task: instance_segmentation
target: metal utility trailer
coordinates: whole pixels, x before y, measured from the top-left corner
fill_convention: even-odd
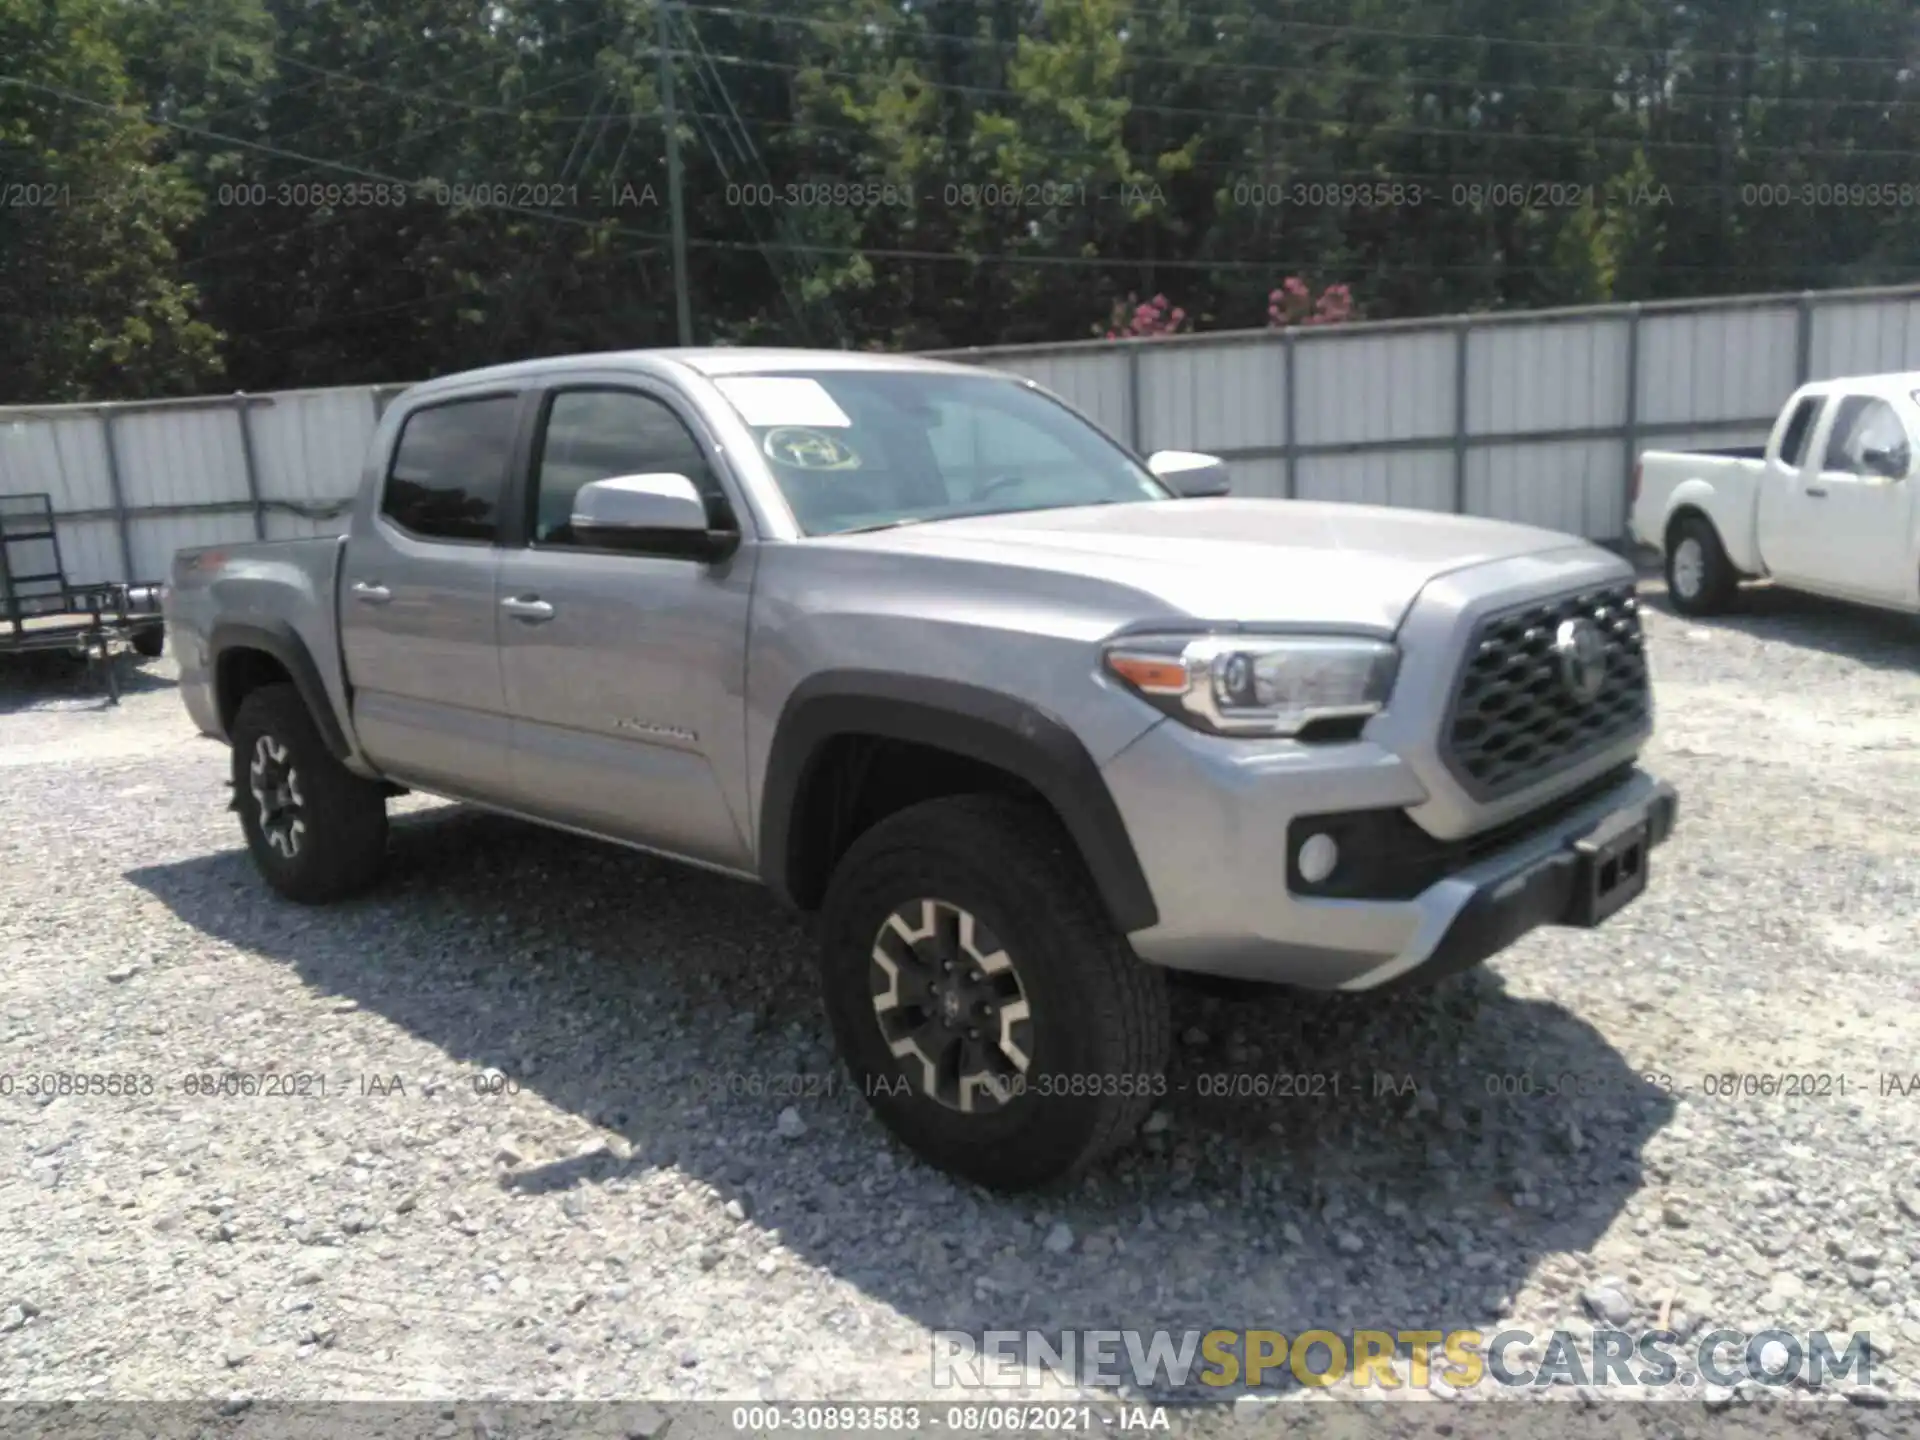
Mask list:
[[[144,655],[157,657],[165,643],[159,584],[104,583],[73,585],[65,577],[49,493],[0,495],[0,655],[48,652],[78,653],[103,672],[111,703],[119,702],[119,680],[113,664],[116,645]]]

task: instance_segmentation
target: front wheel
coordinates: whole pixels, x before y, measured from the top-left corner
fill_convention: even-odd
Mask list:
[[[275,683],[253,691],[242,703],[231,728],[233,788],[248,848],[263,877],[279,893],[300,903],[315,904],[343,898],[367,888],[377,876],[384,858],[387,824],[383,787],[349,772],[327,747],[295,686]]]
[[[852,1078],[884,1124],[909,1147],[937,1167],[997,1190],[1021,1190],[1074,1176],[1129,1138],[1164,1089],[1170,1025],[1163,975],[1140,960],[1108,917],[1057,818],[1036,805],[987,794],[926,801],[889,816],[857,839],[837,866],[820,914],[825,1005]]]

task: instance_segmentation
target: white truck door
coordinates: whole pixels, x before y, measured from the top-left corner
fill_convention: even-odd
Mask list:
[[[1778,580],[1810,582],[1818,567],[1808,528],[1817,517],[1824,497],[1808,491],[1820,489],[1816,466],[1808,465],[1817,444],[1823,444],[1825,395],[1810,395],[1799,400],[1771,437],[1758,489],[1757,545],[1767,572]]]
[[[1900,412],[1886,398],[1849,394],[1840,400],[1825,443],[1819,473],[1808,493],[1819,502],[1821,513],[1810,517],[1809,540],[1815,569],[1808,582],[1833,593],[1881,603],[1905,602],[1913,585],[1911,543],[1914,439]]]

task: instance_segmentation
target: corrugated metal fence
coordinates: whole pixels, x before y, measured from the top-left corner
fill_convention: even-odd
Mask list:
[[[1920,367],[1920,286],[1514,313],[1290,330],[956,352],[1024,374],[1066,396],[1139,451],[1192,447],[1232,460],[1235,493],[1382,503],[1521,520],[1600,539],[1622,539],[1631,460],[1641,449],[1761,443],[1790,390],[1809,379]]]
[[[1265,331],[946,352],[1024,374],[1062,394],[1141,453],[1168,448],[1212,451],[1233,461],[1235,493],[1382,503],[1510,518],[1608,540],[1624,535],[1627,475],[1640,448],[1759,443],[1788,392],[1806,379],[1920,367],[1920,285]],[[88,406],[0,408],[0,492],[51,491],[67,575],[77,581],[162,578],[177,547],[339,532],[377,416],[400,385]]]
[[[52,496],[63,569],[72,582],[164,579],[178,548],[256,538],[276,539],[340,533],[380,411],[404,385],[96,405],[0,408],[0,493],[48,491]]]

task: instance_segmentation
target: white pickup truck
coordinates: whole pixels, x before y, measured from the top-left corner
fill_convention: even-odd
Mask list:
[[[1897,610],[1920,611],[1920,482],[1913,459],[1920,436],[1920,371],[1827,380],[1803,386],[1788,398],[1763,449],[1643,453],[1635,470],[1631,525],[1635,538],[1663,551],[1671,601],[1684,614],[1708,614],[1725,607],[1742,579],[1768,578],[1786,587]]]

